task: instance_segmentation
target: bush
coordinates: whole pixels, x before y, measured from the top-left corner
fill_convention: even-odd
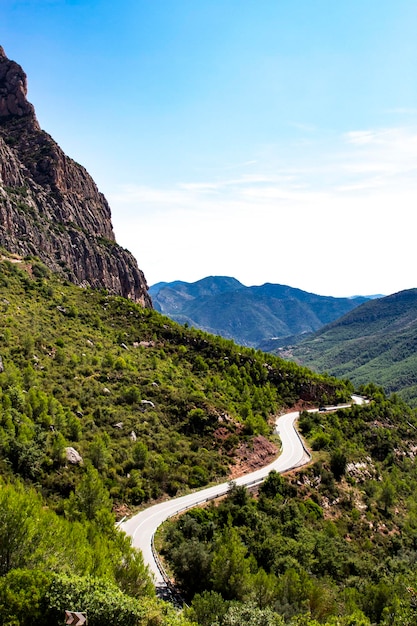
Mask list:
[[[65,610],[87,612],[89,626],[101,626],[104,622],[117,626],[136,626],[144,616],[145,611],[138,601],[122,593],[115,585],[99,579],[64,575],[55,575],[46,596],[48,614],[52,623],[61,624]]]
[[[34,624],[38,626],[48,625],[50,623],[46,615],[46,604],[45,597],[52,580],[52,574],[36,570],[27,570],[18,569],[10,571],[6,576],[0,578],[0,618],[2,624],[7,625],[30,626]]]

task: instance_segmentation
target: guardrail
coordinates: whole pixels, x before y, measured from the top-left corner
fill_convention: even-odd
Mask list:
[[[170,599],[173,604],[177,604],[181,607],[188,607],[188,605],[182,597],[178,590],[172,582],[167,573],[164,567],[157,551],[155,547],[154,540],[155,534],[153,534],[151,541],[151,548],[154,560],[160,572],[166,587],[171,596]]]

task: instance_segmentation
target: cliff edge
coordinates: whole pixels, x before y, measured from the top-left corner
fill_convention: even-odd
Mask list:
[[[27,82],[25,73],[17,63],[8,59],[4,51],[0,46],[0,245],[13,253],[23,256],[37,256],[52,270],[59,273],[75,284],[107,289],[110,293],[124,296],[146,307],[153,307],[145,278],[132,254],[117,244],[113,230],[110,207],[91,177],[83,167],[64,154],[56,142],[39,126],[33,105],[27,101]]]

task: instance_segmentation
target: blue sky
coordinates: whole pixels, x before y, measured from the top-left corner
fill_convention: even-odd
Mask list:
[[[41,126],[54,137],[68,155],[85,166],[110,202],[117,241],[133,252],[149,283],[179,279],[192,282],[209,275],[233,276],[246,285],[280,283],[325,295],[386,294],[416,286],[414,216],[417,200],[417,4],[416,0],[121,0],[0,0],[0,43],[9,57],[21,64],[28,76],[28,99],[34,104]]]

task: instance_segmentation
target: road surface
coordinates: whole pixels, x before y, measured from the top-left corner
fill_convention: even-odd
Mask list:
[[[208,488],[153,505],[130,518],[119,526],[127,535],[131,536],[133,545],[142,551],[145,562],[154,576],[156,586],[160,588],[165,584],[164,576],[158,564],[153,549],[153,538],[157,529],[164,521],[178,513],[225,494],[230,489],[230,483],[226,482]],[[303,465],[309,461],[310,456],[303,444],[300,436],[296,430],[294,424],[299,415],[298,411],[285,414],[278,418],[276,424],[276,431],[280,436],[282,448],[280,456],[271,463],[260,469],[235,479],[234,483],[240,486],[247,486],[260,484],[268,475],[273,470],[281,473]],[[361,403],[362,399],[357,396],[352,396],[353,402]],[[343,405],[336,408],[345,408],[351,405]]]

